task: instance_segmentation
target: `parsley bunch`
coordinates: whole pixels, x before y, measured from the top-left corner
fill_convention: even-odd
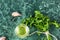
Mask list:
[[[27,18],[22,21],[23,24],[26,24],[27,26],[33,27],[33,26],[38,29],[37,30],[38,31],[37,34],[41,34],[41,33],[46,34],[48,40],[53,40],[51,39],[51,36],[57,39],[56,40],[58,39],[54,36],[52,34],[50,34],[49,29],[50,26],[49,25],[55,25],[56,28],[60,27],[60,24],[56,22],[55,20],[54,21],[50,21],[50,18],[49,17],[42,14],[41,13],[40,11],[35,11],[33,17],[31,14],[29,18]],[[51,36],[50,36],[51,35]]]

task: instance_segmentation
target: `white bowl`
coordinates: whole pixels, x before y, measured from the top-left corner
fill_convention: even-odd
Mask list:
[[[24,24],[22,24],[18,25],[15,29],[15,33],[18,37],[23,38],[27,37],[29,34],[29,27]],[[20,30],[22,30],[26,33],[22,34],[19,33],[23,31]],[[20,29],[22,27],[25,29]]]

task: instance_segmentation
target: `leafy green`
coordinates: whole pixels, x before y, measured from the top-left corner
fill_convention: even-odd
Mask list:
[[[41,13],[40,11],[35,11],[34,14],[34,16],[30,15],[31,16],[27,18],[22,21],[22,23],[23,23],[31,27],[35,26],[33,27],[37,28],[38,31],[44,32],[49,31],[49,27],[51,26],[48,26],[52,24],[55,25],[56,28],[60,27],[60,24],[55,21],[50,21],[50,18],[49,17],[42,14]],[[49,35],[48,40],[52,40],[51,39]],[[40,34],[38,33],[37,33],[38,35]]]
[[[58,24],[57,21],[55,21],[55,20],[50,23],[54,25],[55,25],[56,28],[60,27],[60,26],[59,22]]]
[[[47,40],[52,40],[52,38],[49,34]]]

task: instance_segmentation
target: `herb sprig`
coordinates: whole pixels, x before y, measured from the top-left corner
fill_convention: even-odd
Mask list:
[[[55,21],[50,21],[50,18],[49,17],[42,14],[41,13],[40,11],[35,11],[34,13],[35,15],[34,16],[30,15],[30,17],[23,20],[22,23],[27,25],[28,26],[33,27],[33,26],[38,29],[37,30],[36,32],[38,35],[42,33],[46,35],[47,36],[47,40],[52,40],[51,37],[51,36],[55,38],[57,40],[58,40],[56,37],[49,32],[49,28],[50,26],[48,25],[55,25],[56,28],[59,28],[60,26],[60,25],[57,21],[53,20]]]

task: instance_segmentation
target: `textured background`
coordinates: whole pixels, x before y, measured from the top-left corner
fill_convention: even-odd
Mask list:
[[[23,18],[28,17],[29,15],[32,15],[34,11],[34,10],[40,10],[43,14],[46,15],[51,18],[51,20],[55,20],[60,23],[60,0],[0,0],[0,36],[6,36],[7,37],[7,40],[22,40],[22,39],[19,38],[17,36],[15,36],[14,31],[15,28],[20,23]],[[59,29],[56,29],[56,28],[51,28],[50,32],[57,37],[60,40],[60,28]],[[15,20],[14,21],[12,21],[14,17],[11,16],[12,12],[17,11],[20,12],[22,14],[22,17],[15,17]],[[23,40],[37,40],[38,38],[36,34],[33,35],[29,37],[28,37],[26,39],[23,39]],[[34,30],[33,28],[31,29],[32,32]],[[42,40],[42,38],[41,39]],[[53,30],[52,30],[53,29]],[[41,36],[42,37],[42,36]],[[39,40],[40,40],[40,39]]]

